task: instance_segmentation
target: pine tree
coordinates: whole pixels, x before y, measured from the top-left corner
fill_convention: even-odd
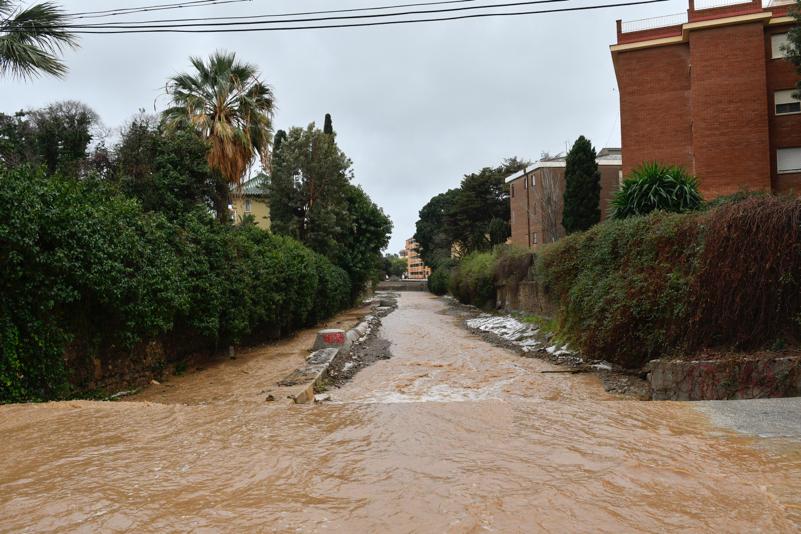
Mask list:
[[[330,114],[326,114],[325,117],[324,127],[323,132],[330,135],[334,133],[332,122],[332,119]]]
[[[596,160],[596,152],[590,141],[581,135],[573,145],[566,158],[564,205],[562,224],[568,234],[586,230],[599,222],[601,217],[600,205],[600,174]]]

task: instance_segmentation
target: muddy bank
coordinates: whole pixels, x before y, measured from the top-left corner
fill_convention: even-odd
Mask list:
[[[361,370],[379,361],[391,358],[391,343],[382,336],[381,330],[382,320],[398,308],[398,295],[387,292],[377,293],[378,304],[368,322],[369,330],[364,336],[354,341],[348,349],[339,351],[331,362],[325,375],[323,387],[319,388],[321,392],[332,387],[337,388],[341,387],[355,376]]]
[[[182,374],[167,374],[156,384],[149,385],[127,400],[148,401],[171,404],[205,404],[217,402],[248,402],[263,403],[269,395],[282,403],[292,402],[287,398],[297,388],[278,386],[278,382],[295,370],[304,365],[319,329],[324,328],[337,328],[347,330],[358,324],[372,310],[368,304],[342,313],[316,327],[299,331],[287,338],[274,342],[236,350],[233,356],[224,355],[216,359],[199,362],[187,366]]]
[[[569,346],[557,344],[553,339],[553,335],[534,325],[523,322],[511,315],[494,315],[485,313],[473,306],[462,304],[452,297],[443,297],[442,300],[448,304],[447,313],[460,318],[461,322],[466,329],[492,344],[512,350],[527,358],[538,358],[560,366],[561,370],[543,372],[573,374],[592,373],[598,376],[607,392],[641,400],[649,400],[651,396],[649,386],[640,373],[627,370],[605,361],[589,359],[574,351]]]

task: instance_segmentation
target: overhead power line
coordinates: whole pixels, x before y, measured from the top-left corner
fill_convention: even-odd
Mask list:
[[[209,6],[225,4],[251,2],[254,0],[194,0],[192,1],[178,2],[166,4],[147,5],[136,7],[126,7],[104,10],[69,13],[68,16],[75,18],[100,18],[148,12],[171,10],[186,8],[204,7]]]
[[[416,15],[427,15],[445,13],[516,7],[531,5],[564,2],[569,0],[526,0],[513,2],[434,9],[416,10],[401,12],[384,13],[361,15],[341,15],[310,18],[275,20],[258,20],[263,17],[255,16],[248,21],[225,22],[200,22],[169,24],[154,24],[148,21],[138,23],[133,22],[63,25],[64,28],[74,29],[78,28],[87,29],[99,28],[138,29],[213,27],[242,26],[317,22],[336,20],[352,20],[375,19]]]
[[[410,7],[418,7],[440,5],[462,4],[475,2],[480,0],[440,0],[438,1],[386,5],[370,7],[354,8],[284,13],[276,13],[260,15],[227,16],[221,17],[206,17],[137,21],[127,21],[118,23],[110,22],[108,24],[164,23],[185,22],[191,22],[209,20],[238,20],[256,18],[280,18],[294,16],[301,16],[327,14],[375,11],[400,9]],[[82,16],[75,16],[72,18],[85,18]]]
[[[109,29],[82,29],[72,30],[77,34],[123,34],[146,33],[233,33],[256,32],[289,31],[349,28],[372,27],[407,24],[418,24],[495,17],[512,17],[543,14],[586,11],[592,10],[662,3],[669,0],[640,0],[632,2],[613,3],[546,10],[537,10],[495,13],[479,13],[456,15],[446,17],[419,19],[386,20],[348,24],[331,24],[296,26],[233,28],[194,28],[186,29],[178,26],[169,28]]]

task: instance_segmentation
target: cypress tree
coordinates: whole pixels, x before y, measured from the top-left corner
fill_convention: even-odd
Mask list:
[[[796,4],[795,8],[790,10],[788,14],[792,16],[795,20],[795,24],[791,28],[787,34],[788,42],[782,51],[788,61],[792,63],[795,67],[797,72],[801,75],[801,4],[796,0]],[[801,80],[795,83],[796,92],[793,96],[797,97],[801,96]]]
[[[286,140],[287,134],[284,130],[278,130],[274,138],[273,145],[273,155],[278,153],[283,142]]]
[[[325,117],[324,127],[323,131],[325,134],[329,134],[329,135],[334,133],[332,122],[332,119],[330,114],[326,114]]]
[[[601,217],[600,205],[600,174],[596,160],[596,152],[590,141],[581,135],[576,141],[566,157],[564,205],[562,224],[568,234],[586,230],[599,222]]]

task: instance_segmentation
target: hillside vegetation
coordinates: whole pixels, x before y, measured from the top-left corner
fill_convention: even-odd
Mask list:
[[[511,258],[520,256],[501,249],[467,258],[450,273],[449,291],[463,302],[484,306],[495,304],[490,288],[511,278],[541,283],[558,303],[558,336],[587,355],[635,368],[654,358],[670,354],[697,352],[709,348],[746,349],[761,347],[774,348],[796,343],[801,337],[801,200],[769,196],[754,196],[718,203],[704,211],[681,214],[653,213],[649,215],[609,221],[544,247],[536,258],[529,254],[531,262],[515,260],[516,267],[510,269]]]

